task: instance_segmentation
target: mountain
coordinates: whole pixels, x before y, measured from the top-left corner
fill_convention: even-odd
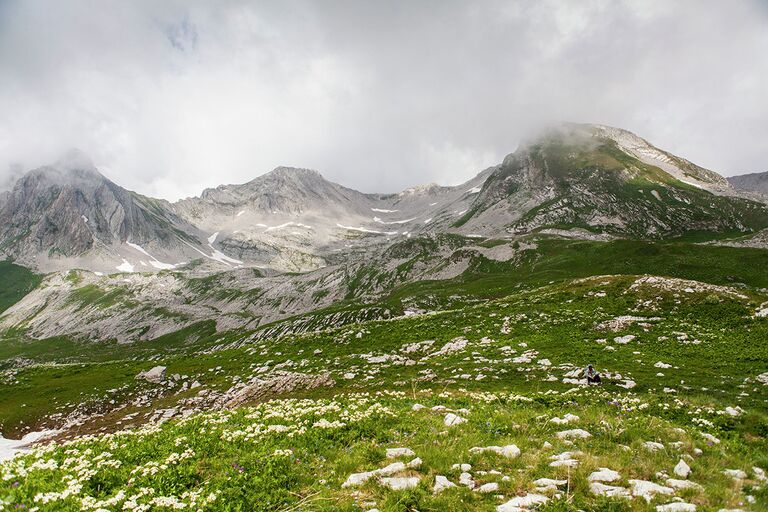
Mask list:
[[[716,236],[753,233],[768,226],[767,206],[744,197],[724,177],[655,147],[629,131],[597,125],[563,124],[548,129],[522,144],[500,164],[483,171],[462,185],[450,187],[433,184],[413,187],[397,194],[365,194],[326,180],[317,171],[281,167],[242,185],[224,185],[203,191],[200,196],[170,203],[129,192],[102,176],[86,158],[77,153],[52,165],[31,171],[17,180],[12,190],[0,197],[0,249],[2,255],[41,270],[81,268],[102,272],[170,270],[192,265],[196,272],[219,271],[243,266],[273,269],[280,272],[306,272],[376,256],[401,238],[445,234],[491,238],[507,238],[539,233],[578,238],[666,238],[701,232]]]
[[[768,172],[764,172],[762,173],[754,173],[736,176],[728,177],[727,180],[735,189],[751,192],[768,195]]]
[[[525,143],[490,175],[467,213],[453,225],[486,232],[494,226],[505,225],[508,233],[517,234],[546,230],[558,232],[580,230],[589,233],[629,238],[656,238],[678,236],[693,232],[749,232],[765,227],[768,216],[766,207],[737,196],[722,176],[651,146],[648,142],[626,131],[602,126],[567,124],[549,129],[533,140]]]
[[[148,270],[172,269],[175,265],[161,260],[177,261],[201,257],[200,231],[174,213],[168,202],[143,196],[120,187],[102,175],[85,156],[77,152],[71,152],[55,164],[30,171],[17,180],[0,202],[0,254],[24,264],[45,270],[79,267],[100,271],[128,270],[144,267]]]

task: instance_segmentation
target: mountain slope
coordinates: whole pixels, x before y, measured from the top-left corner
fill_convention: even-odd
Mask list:
[[[735,189],[751,192],[768,195],[768,172],[764,172],[762,173],[752,173],[743,175],[728,177],[727,180]]]
[[[316,171],[281,167],[242,185],[223,185],[173,204],[127,191],[105,178],[80,154],[31,172],[18,179],[13,190],[0,196],[0,254],[41,270],[83,268],[106,273],[178,269],[190,264],[198,274],[242,266],[274,269],[283,272],[308,272],[327,266],[370,260],[384,253],[389,245],[414,235],[455,234],[472,237],[513,237],[532,232],[591,239],[620,238],[658,239],[703,233],[712,238],[752,233],[768,227],[768,207],[735,190],[722,176],[655,147],[643,139],[625,130],[597,125],[564,124],[549,129],[525,143],[499,165],[485,170],[462,185],[450,187],[436,185],[416,186],[396,194],[365,194],[328,181]]]
[[[756,231],[768,225],[768,210],[762,204],[738,197],[725,195],[729,190],[727,181],[718,175],[654,148],[638,137],[622,130],[590,125],[564,125],[549,130],[511,155],[490,175],[465,218],[453,226],[484,230],[494,226],[505,225],[508,232],[514,234],[545,230],[575,230],[628,238],[661,238],[698,232],[727,233]]]
[[[114,271],[118,262],[117,271],[142,266],[148,269],[168,269],[184,258],[200,258],[199,230],[176,215],[165,201],[149,198],[124,189],[101,175],[89,161],[79,154],[71,154],[55,164],[31,171],[19,179],[0,205],[0,253],[24,264],[48,270],[80,266],[101,271]],[[162,263],[165,258],[175,263]]]

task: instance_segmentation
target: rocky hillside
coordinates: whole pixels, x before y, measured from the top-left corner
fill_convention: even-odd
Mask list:
[[[3,255],[27,265],[44,269],[72,267],[82,265],[95,270],[103,270],[113,262],[128,262],[127,258],[143,260],[147,269],[172,268],[146,252],[151,251],[161,258],[171,255],[175,258],[194,254],[193,247],[199,245],[198,230],[175,214],[167,202],[145,197],[122,188],[101,175],[85,157],[75,152],[53,165],[33,170],[21,177],[0,204],[0,250]],[[129,263],[125,263],[117,270],[127,270],[135,266]]]
[[[588,234],[633,238],[657,238],[678,236],[693,232],[752,232],[768,225],[768,210],[762,204],[735,196],[727,181],[719,175],[656,148],[637,136],[619,129],[589,125],[565,125],[548,130],[507,157],[489,177],[468,211],[454,226],[482,232],[505,225],[507,233],[516,234],[545,230],[557,232],[582,230]]]
[[[746,199],[719,175],[657,148],[628,131],[603,126],[567,124],[549,129],[526,143],[497,166],[487,169],[459,187],[417,186],[396,194],[364,194],[328,181],[314,170],[279,168],[242,185],[223,185],[173,204],[132,193],[105,179],[83,156],[70,157],[51,166],[31,171],[17,181],[13,190],[0,197],[0,250],[5,256],[40,270],[83,268],[104,273],[180,269],[193,262],[197,270],[217,271],[244,266],[296,272],[312,271],[326,266],[381,255],[389,245],[409,236],[451,233],[466,236],[502,238],[540,232],[583,238],[659,238],[704,232],[712,237],[751,233],[768,226],[768,209],[764,204]]]
[[[750,285],[728,286],[687,279],[611,274],[522,288],[497,299],[381,321],[363,321],[306,334],[258,339],[248,328],[219,333],[193,328],[151,343],[82,345],[60,337],[56,342],[6,339],[0,346],[5,356],[0,393],[0,423],[4,436],[18,440],[0,439],[0,454],[19,455],[0,464],[0,495],[9,510],[261,510],[364,511],[455,510],[513,512],[579,510],[661,511],[765,510],[768,375],[765,371],[766,291]],[[582,368],[591,361],[603,377],[600,386],[588,386]],[[56,439],[57,443],[24,451],[32,440]]]
[[[768,172],[764,172],[762,173],[754,173],[729,177],[728,181],[734,188],[748,192],[751,192],[768,195]]]

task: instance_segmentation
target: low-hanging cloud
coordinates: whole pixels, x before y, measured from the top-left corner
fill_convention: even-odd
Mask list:
[[[764,141],[768,139],[768,11],[761,0],[736,2],[643,0],[543,1],[296,1],[254,2],[153,1],[119,2],[8,0],[0,3],[0,186],[20,171],[51,162],[70,147],[81,148],[114,181],[145,194],[172,199],[198,194],[204,187],[247,181],[279,165],[310,167],[339,183],[366,191],[392,192],[422,182],[458,183],[504,158],[531,129],[556,120],[603,123],[630,129],[658,145],[726,175],[768,170]]]

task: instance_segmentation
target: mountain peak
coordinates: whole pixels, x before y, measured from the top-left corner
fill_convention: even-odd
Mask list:
[[[266,175],[285,176],[296,176],[303,177],[324,178],[318,171],[310,169],[285,166],[278,166]]]

